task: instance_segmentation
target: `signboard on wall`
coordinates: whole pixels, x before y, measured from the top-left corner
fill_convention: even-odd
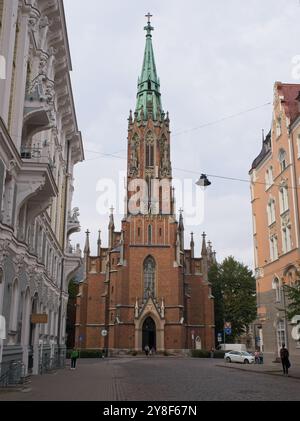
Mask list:
[[[47,324],[48,322],[48,315],[46,314],[32,314],[31,317],[31,323],[34,324]]]

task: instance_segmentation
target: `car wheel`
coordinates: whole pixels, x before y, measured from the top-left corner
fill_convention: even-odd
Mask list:
[[[245,359],[244,362],[244,364],[249,364],[249,360],[247,359]]]
[[[226,362],[230,363],[231,361],[230,357],[227,357],[226,360]]]

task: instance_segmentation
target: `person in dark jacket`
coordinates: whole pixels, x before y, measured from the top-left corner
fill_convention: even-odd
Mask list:
[[[280,350],[280,356],[282,364],[283,370],[283,374],[288,376],[288,369],[289,369],[291,365],[289,359],[289,352],[287,348],[286,348],[284,343],[283,342],[282,347]]]

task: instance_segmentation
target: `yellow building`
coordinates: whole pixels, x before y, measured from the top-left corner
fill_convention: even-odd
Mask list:
[[[292,284],[300,275],[300,253],[299,249],[300,233],[299,207],[300,185],[300,84],[284,84],[276,81],[274,91],[274,99],[272,125],[270,133],[263,140],[262,150],[253,163],[250,173],[251,177],[251,187],[256,277],[257,281],[258,319],[255,327],[256,345],[271,359],[278,358],[281,345],[285,342],[290,351],[291,356],[295,355],[300,356],[300,344],[291,338],[291,331],[293,327],[286,317],[287,299],[283,290],[283,284]]]

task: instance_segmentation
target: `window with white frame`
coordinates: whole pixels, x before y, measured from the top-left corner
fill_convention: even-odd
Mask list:
[[[282,186],[280,189],[280,212],[282,213],[286,212],[289,208],[288,197],[288,187],[286,186]]]
[[[300,134],[298,134],[297,139],[297,157],[300,158]]]
[[[283,343],[285,344],[286,342],[286,337],[285,324],[283,320],[279,320],[277,323],[277,336],[278,354],[281,348]]]
[[[281,123],[282,122],[280,116],[276,121],[276,136],[277,138],[281,135],[282,131],[281,126],[282,128]]]
[[[281,301],[281,288],[280,281],[276,276],[273,281],[273,288],[275,292],[275,301],[276,303],[280,303]]]
[[[283,253],[286,253],[290,251],[292,247],[291,234],[291,227],[289,226],[284,226],[282,229],[282,243]]]
[[[275,200],[273,199],[272,198],[269,202],[267,207],[268,223],[270,225],[274,223],[276,219],[275,208]]]
[[[277,260],[278,258],[278,241],[276,236],[272,236],[270,239],[270,257],[271,261]]]
[[[267,191],[273,183],[273,168],[272,166],[268,169],[267,170],[265,176],[265,185]]]
[[[11,300],[10,307],[9,331],[15,332],[17,331],[19,303],[19,286],[18,279],[15,279],[12,286]]]
[[[282,148],[279,153],[279,158],[278,158],[279,160],[281,173],[282,172],[287,168],[287,158],[286,153]]]

